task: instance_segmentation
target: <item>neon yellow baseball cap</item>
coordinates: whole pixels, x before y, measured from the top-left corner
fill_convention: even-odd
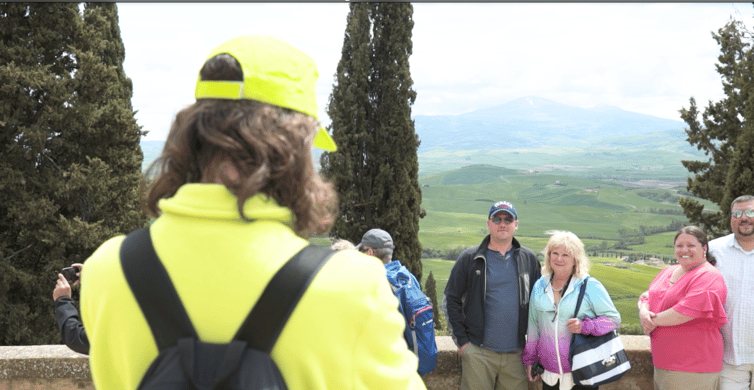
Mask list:
[[[318,76],[316,65],[309,56],[277,37],[266,35],[244,35],[232,39],[218,46],[209,53],[207,60],[219,54],[228,54],[235,58],[241,65],[244,81],[216,81],[202,80],[199,76],[194,94],[196,99],[206,98],[239,100],[244,99],[254,100],[294,110],[317,118],[316,83]],[[313,145],[324,150],[336,151],[337,147],[334,141],[324,128],[320,127],[313,140]]]

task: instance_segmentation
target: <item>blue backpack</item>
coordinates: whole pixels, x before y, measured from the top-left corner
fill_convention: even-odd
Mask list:
[[[416,354],[419,360],[418,373],[423,375],[435,369],[438,351],[435,340],[434,325],[434,314],[431,300],[421,291],[421,286],[415,277],[399,261],[395,260],[385,266],[388,280],[391,285],[393,292],[399,301],[399,309],[406,321],[404,336],[409,348]]]

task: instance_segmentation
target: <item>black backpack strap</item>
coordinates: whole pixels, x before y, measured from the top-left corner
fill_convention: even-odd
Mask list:
[[[196,332],[175,289],[165,268],[155,253],[150,234],[149,228],[145,227],[129,234],[122,243],[120,250],[120,259],[122,268],[128,283],[151,329],[154,338],[159,350],[172,346],[177,344],[178,339],[185,337],[196,337]]]
[[[128,235],[121,246],[120,252],[121,264],[128,283],[151,329],[154,338],[160,350],[177,344],[178,339],[186,337],[198,337],[192,324],[166,270],[155,253],[148,228],[142,228]],[[251,346],[269,353],[298,302],[319,270],[335,251],[328,248],[308,245],[291,258],[273,277],[233,339],[244,340]]]
[[[335,251],[327,247],[308,245],[291,258],[273,277],[270,281],[234,338],[246,341],[251,347],[270,353],[290,316],[314,277]]]

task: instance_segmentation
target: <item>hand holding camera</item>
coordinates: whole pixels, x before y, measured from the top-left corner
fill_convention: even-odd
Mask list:
[[[66,267],[61,270],[61,274],[64,276],[68,283],[72,285],[73,284],[77,281],[78,281],[78,269],[75,267]]]
[[[80,284],[79,277],[83,264],[76,263],[69,267],[63,268],[59,274],[53,294],[53,299],[56,300],[61,297],[71,297],[71,287]]]

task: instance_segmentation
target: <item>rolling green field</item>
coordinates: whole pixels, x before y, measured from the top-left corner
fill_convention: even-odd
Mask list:
[[[427,212],[426,217],[420,220],[419,238],[424,247],[439,249],[476,245],[486,233],[486,214],[494,200],[507,200],[515,204],[519,217],[519,229],[516,234],[520,242],[538,252],[544,246],[550,230],[569,230],[579,236],[588,248],[605,242],[609,248],[622,240],[621,231],[637,231],[641,228],[659,230],[665,229],[673,223],[688,223],[678,202],[682,188],[659,189],[653,188],[631,188],[613,181],[596,180],[515,170],[488,165],[477,165],[419,178],[422,191],[422,206]],[[643,244],[627,244],[627,250],[652,256],[672,257],[672,235],[666,231],[646,236]],[[703,202],[710,210],[717,210],[713,204]]]
[[[683,136],[679,137],[668,136],[666,131],[629,138],[617,135],[613,142],[596,143],[587,147],[572,145],[560,145],[556,147],[541,147],[534,149],[496,149],[462,150],[437,148],[418,152],[421,176],[430,175],[477,164],[487,164],[515,169],[533,169],[553,172],[559,175],[608,179],[638,179],[683,181],[689,171],[681,164],[681,160],[704,160],[705,156],[688,143]]]
[[[592,266],[589,274],[600,281],[605,286],[618,310],[621,314],[623,333],[635,333],[640,330],[640,325],[636,303],[639,295],[648,289],[649,284],[661,269],[654,267],[642,265],[629,264],[614,258],[595,257],[590,259]],[[442,295],[447,283],[447,279],[454,262],[450,260],[432,259],[423,259],[423,274],[428,275],[431,270],[436,281],[436,289],[438,296],[438,301],[442,301]]]

